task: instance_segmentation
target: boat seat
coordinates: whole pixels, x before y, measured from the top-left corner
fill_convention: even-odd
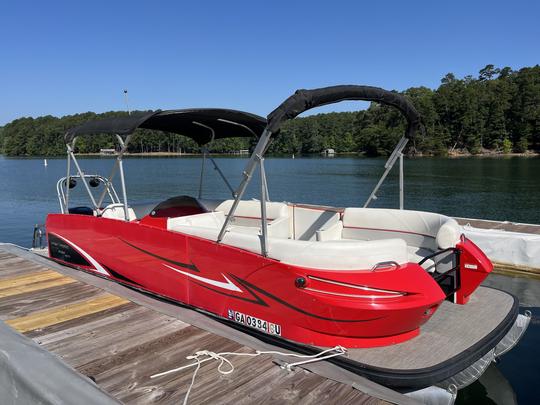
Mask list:
[[[334,210],[328,210],[319,208],[293,205],[292,210],[293,222],[292,231],[294,239],[299,240],[312,240],[310,241],[320,240],[318,235],[319,231],[323,231],[331,228],[339,222],[340,222],[340,214]],[[326,234],[329,238],[329,233]]]
[[[128,207],[129,215],[129,220],[131,221],[142,218],[150,213],[156,205],[156,203],[142,203],[138,204],[133,204]],[[114,203],[108,205],[102,210],[101,217],[105,218],[114,219],[125,220],[124,211],[124,205],[121,203]]]
[[[321,228],[316,231],[316,240],[318,241],[341,240],[343,231],[343,222],[338,219],[338,221],[330,225],[331,226]]]
[[[274,202],[266,202],[267,225],[268,229],[268,236],[279,238],[291,238],[290,225],[290,218],[288,206],[284,203]],[[235,212],[234,217],[230,223],[232,229],[235,227],[246,227],[255,228],[256,232],[240,228],[240,232],[245,232],[259,234],[261,226],[261,203],[257,200],[249,200],[247,201],[240,201]],[[235,200],[226,200],[215,207],[214,212],[221,212],[225,215],[228,215]]]
[[[188,227],[207,228],[212,230],[216,229],[220,230],[224,222],[225,218],[223,212],[210,212],[180,217],[175,217],[167,219],[167,229],[173,231],[178,231],[178,229],[183,229],[187,226]]]
[[[181,217],[169,218],[167,222],[167,229],[172,231],[183,232],[186,226],[205,228],[212,230],[221,230],[225,220],[225,216],[223,211],[217,211]],[[231,224],[228,228],[230,232],[255,235],[258,237],[261,233],[260,224],[260,219],[257,226],[253,226],[239,225],[236,223]],[[268,236],[277,238],[282,237],[284,226],[281,225],[285,223],[288,229],[287,218],[281,218],[268,224]]]
[[[402,239],[391,239],[371,241],[347,240],[330,240],[321,242],[313,241],[302,241],[271,236],[272,224],[269,224],[268,253],[269,257],[291,265],[312,268],[331,270],[369,270],[378,263],[388,261],[395,261],[400,264],[408,262],[407,246]],[[221,211],[176,218],[170,218],[167,223],[168,230],[183,233],[210,240],[216,241],[225,219],[225,214]],[[239,225],[232,225],[223,237],[222,243],[258,254],[261,254],[261,242],[258,228]]]
[[[71,207],[67,210],[69,214],[86,215],[95,216],[96,214],[95,210],[90,207],[84,206],[78,206],[76,207]]]
[[[114,219],[121,220],[125,220],[125,214],[124,205],[121,203],[113,203],[115,204],[110,204],[103,209],[101,215],[102,218]],[[130,222],[137,219],[135,212],[131,207],[128,207],[128,216]]]
[[[342,217],[344,227],[342,237],[348,239],[374,240],[399,237],[405,240],[409,246],[415,246],[434,251],[455,246],[459,242],[461,233],[459,226],[455,220],[443,215],[432,213],[396,209],[346,208]]]
[[[274,239],[269,241],[268,256],[284,263],[302,267],[329,270],[356,270],[371,271],[378,263],[393,261],[401,264],[408,263],[407,244],[401,239],[391,239],[371,241],[346,240],[309,241]]]

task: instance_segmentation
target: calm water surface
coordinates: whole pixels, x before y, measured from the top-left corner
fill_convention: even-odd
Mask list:
[[[511,158],[409,159],[405,160],[405,208],[439,212],[445,215],[531,223],[540,223],[540,158]],[[362,206],[382,173],[385,160],[354,158],[270,158],[265,161],[271,200],[311,203],[338,206]],[[59,206],[55,189],[58,178],[65,175],[66,159],[48,159],[48,166],[44,168],[43,159],[11,159],[0,156],[0,242],[10,242],[30,247],[34,223],[43,223],[48,212],[59,212]],[[518,347],[503,357],[497,367],[492,366],[482,379],[459,394],[459,403],[510,403],[517,398],[520,403],[532,403],[540,397],[539,345],[540,337],[540,282],[527,280],[525,285],[515,290],[517,279],[497,278],[498,287],[512,290],[533,312],[533,321],[524,339]],[[124,159],[129,201],[159,201],[175,195],[197,195],[200,169],[200,158],[136,158]],[[381,189],[373,207],[398,207],[398,178],[395,170]],[[203,198],[230,198],[227,188],[212,168],[207,166]],[[233,186],[238,184],[246,158],[215,158]],[[113,160],[104,158],[80,158],[81,167],[89,174],[109,174]],[[80,185],[72,191],[73,205],[88,205]],[[248,191],[247,197],[258,197],[258,185],[256,180]]]
[[[446,215],[534,223],[540,223],[540,158],[471,158],[449,159],[424,158],[405,160],[405,208],[438,212]],[[362,206],[382,173],[384,160],[355,158],[267,158],[266,165],[271,200],[326,204],[336,206]],[[60,211],[55,188],[58,178],[65,175],[66,159],[48,159],[48,167],[44,167],[43,159],[9,159],[0,156],[0,241],[11,242],[26,246],[31,245],[31,235],[34,224],[44,222],[47,213]],[[200,158],[129,158],[124,161],[129,201],[157,201],[176,195],[197,195],[200,167]],[[378,200],[372,203],[372,207],[398,207],[398,175],[394,171],[380,190]],[[227,188],[211,167],[207,167],[203,196],[207,198],[230,198]],[[238,184],[246,159],[238,158],[215,158],[233,186]],[[113,160],[104,158],[80,158],[81,167],[89,174],[98,173],[105,175],[109,173]],[[78,186],[72,194],[80,204],[86,204],[83,187]],[[248,191],[248,196],[255,197],[259,194],[256,180]]]

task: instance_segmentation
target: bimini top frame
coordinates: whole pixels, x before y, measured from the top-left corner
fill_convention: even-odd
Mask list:
[[[127,194],[122,159],[134,131],[139,128],[165,131],[186,136],[194,140],[201,148],[203,152],[203,162],[201,170],[200,197],[202,190],[202,180],[204,172],[204,166],[208,151],[205,145],[216,139],[239,137],[258,137],[266,126],[266,120],[262,117],[242,111],[223,109],[186,109],[184,110],[172,110],[144,113],[87,122],[79,126],[69,129],[65,135],[68,156],[67,165],[67,173],[62,201],[63,205],[63,212],[68,210],[69,198],[69,186],[71,177],[71,162],[72,160],[78,173],[77,177],[81,179],[86,189],[95,210],[99,212],[105,196],[110,192],[110,186],[117,171],[119,171],[122,191],[122,198],[124,206],[125,220],[129,220]],[[82,135],[105,134],[114,135],[118,141],[120,148],[110,175],[106,180],[104,189],[98,199],[95,198],[87,182],[88,178],[82,170],[75,156],[74,151],[77,138]],[[232,188],[214,160],[209,157],[217,171],[232,192]]]
[[[235,200],[226,218],[218,237],[218,243],[222,240],[228,228],[230,222],[258,164],[261,170],[261,203],[262,233],[261,246],[262,254],[266,256],[268,243],[267,237],[266,201],[267,194],[263,163],[266,150],[272,137],[278,134],[283,123],[310,109],[347,100],[359,100],[377,102],[395,107],[404,115],[407,121],[407,127],[404,135],[386,166],[393,165],[396,156],[400,155],[408,140],[412,139],[421,126],[421,118],[417,111],[407,98],[399,94],[376,87],[352,85],[342,85],[310,90],[298,90],[268,115],[266,126],[243,173],[243,179],[235,192]]]

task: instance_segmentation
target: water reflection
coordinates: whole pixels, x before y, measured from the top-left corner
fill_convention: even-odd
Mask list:
[[[458,393],[456,404],[471,404],[484,405],[482,404],[510,405],[518,403],[516,394],[509,382],[495,364],[490,365],[481,378]]]

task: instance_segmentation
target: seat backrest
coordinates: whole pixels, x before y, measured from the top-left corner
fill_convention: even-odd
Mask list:
[[[223,212],[209,212],[205,213],[187,216],[170,218],[167,221],[167,230],[178,231],[186,226],[191,227],[206,228],[216,230],[220,229],[224,222],[224,216]]]
[[[279,202],[266,202],[266,212],[268,224],[268,235],[279,238],[291,238],[291,232],[289,210],[287,204]],[[261,225],[261,205],[260,201],[254,200],[248,200],[246,201],[240,201],[238,206],[235,212],[233,221],[231,221],[231,226],[251,227],[260,229]],[[227,216],[235,200],[226,200],[215,208],[215,212],[222,212]]]
[[[293,217],[294,221],[293,228],[293,238],[297,240],[304,240],[313,241],[317,240],[317,231],[327,229],[338,223],[340,219],[340,214],[334,211],[317,208],[312,208],[293,206]]]
[[[428,212],[405,210],[369,208],[346,208],[343,215],[343,238],[348,239],[372,240],[379,239],[389,239],[398,237],[404,239],[408,245],[434,250],[438,250],[437,236],[443,225],[447,222],[455,221],[446,216]],[[450,229],[443,228],[448,231],[448,237],[441,236],[441,241],[447,248],[450,239],[454,238],[455,233],[449,231],[455,231],[453,224],[449,225]]]
[[[254,200],[247,200],[245,201],[240,201],[234,214],[235,218],[256,219],[261,219],[261,205],[260,201]],[[266,202],[266,214],[269,221],[284,217],[289,217],[287,204],[279,202]],[[226,200],[217,206],[214,210],[223,212],[227,216],[235,200]]]
[[[125,220],[124,207],[123,203],[116,203],[108,205],[104,208],[101,214],[101,217],[110,219]],[[129,222],[137,219],[136,215],[134,211],[131,207],[128,207]]]

